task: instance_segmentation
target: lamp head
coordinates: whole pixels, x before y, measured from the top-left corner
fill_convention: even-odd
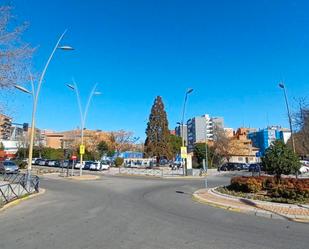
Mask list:
[[[23,92],[28,94],[32,94],[29,90],[23,87],[18,85],[14,85],[15,88]]]
[[[58,49],[65,50],[74,50],[74,48],[70,46],[66,45],[62,46],[58,46]]]
[[[70,84],[66,84],[68,88],[72,89],[70,90],[75,90],[75,87],[74,86]]]
[[[192,93],[193,89],[194,88],[189,88],[186,93],[188,94]]]
[[[284,84],[283,83],[279,83],[279,87],[283,89],[285,88]]]

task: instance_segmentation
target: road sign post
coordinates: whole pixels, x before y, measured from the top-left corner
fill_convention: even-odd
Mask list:
[[[74,168],[77,157],[78,156],[74,155],[71,157],[72,161],[71,176],[74,176]]]
[[[181,149],[181,155],[183,170],[183,175],[185,176],[187,173],[186,165],[187,155],[187,148],[186,146],[182,146]]]
[[[80,155],[84,155],[85,153],[85,145],[80,145]]]

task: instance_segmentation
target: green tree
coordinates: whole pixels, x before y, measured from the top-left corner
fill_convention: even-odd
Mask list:
[[[168,124],[167,115],[165,111],[163,102],[161,97],[157,96],[151,109],[151,112],[149,117],[149,121],[147,125],[146,134],[147,136],[145,142],[144,152],[146,156],[151,157],[156,157],[158,163],[162,156],[163,157],[170,159],[172,158],[172,151],[170,147],[170,133],[168,128]]]
[[[4,146],[2,142],[0,142],[0,150],[4,150]]]
[[[171,134],[170,133],[169,141],[171,150],[174,157],[179,153],[180,153],[180,151],[182,144],[182,138],[178,136]]]
[[[120,157],[117,157],[115,160],[115,166],[118,167],[122,166],[123,162],[124,164],[124,159]]]
[[[206,151],[205,144],[206,143],[196,143],[194,147],[194,152],[193,150],[194,155],[194,159],[196,163],[195,165],[199,168],[202,167],[203,163],[203,161],[205,158]],[[209,166],[211,161],[212,155],[212,154],[209,146],[207,146],[208,164]]]
[[[280,182],[282,174],[287,175],[292,174],[296,174],[299,170],[301,165],[297,156],[290,148],[290,147],[284,144],[284,142],[277,140],[266,150],[265,155],[262,159],[263,164],[265,168],[268,173],[275,174],[276,176],[277,181]]]
[[[108,153],[109,149],[109,147],[107,143],[105,142],[107,141],[102,141],[97,145],[97,149],[98,151],[100,156],[106,155]]]

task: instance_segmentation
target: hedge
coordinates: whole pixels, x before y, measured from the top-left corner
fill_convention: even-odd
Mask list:
[[[266,176],[252,177],[238,176],[240,177],[234,177],[231,179],[231,183],[228,187],[230,190],[247,193],[256,193],[262,191],[266,191],[267,195],[274,198],[282,198],[295,200],[299,200],[303,201],[305,199],[309,199],[309,179],[284,178],[282,180],[278,185],[274,178]]]

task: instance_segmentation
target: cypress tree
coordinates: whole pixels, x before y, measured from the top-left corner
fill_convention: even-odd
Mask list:
[[[169,141],[170,135],[168,125],[167,115],[165,111],[163,102],[161,97],[157,96],[151,109],[151,114],[150,112],[149,120],[147,124],[145,145],[144,150],[146,156],[151,157],[156,157],[158,163],[161,157],[169,159],[172,157],[172,153]]]

